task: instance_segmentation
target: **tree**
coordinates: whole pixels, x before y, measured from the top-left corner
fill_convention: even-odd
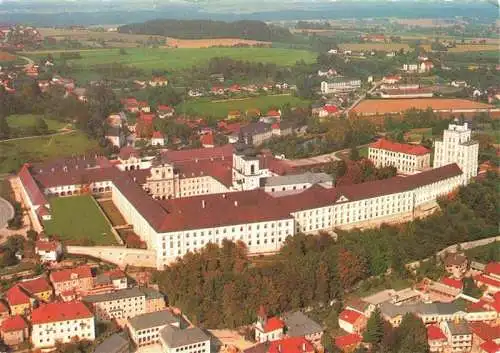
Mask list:
[[[359,151],[356,146],[352,146],[350,150],[350,154],[349,157],[351,161],[357,161],[361,158],[360,157]]]
[[[479,289],[471,277],[467,277],[463,279],[463,293],[467,295],[475,298],[479,298],[482,296],[482,292],[480,288]]]
[[[40,117],[36,119],[35,126],[35,130],[36,134],[43,135],[48,133],[48,126],[44,119]]]
[[[367,326],[365,331],[363,334],[363,341],[367,343],[371,343],[372,344],[377,345],[381,343],[384,335],[384,320],[382,316],[379,308],[376,308],[374,312],[371,315],[367,322]]]
[[[6,118],[4,117],[6,116],[0,116],[0,139],[8,139],[10,136],[11,131]]]
[[[339,276],[340,282],[345,290],[350,288],[361,279],[365,277],[367,273],[366,263],[364,259],[360,254],[356,254],[352,251],[342,247],[339,251],[338,258]]]
[[[395,349],[398,353],[429,353],[429,346],[427,342],[427,331],[425,326],[421,319],[411,312],[404,315],[400,325],[396,330],[396,341],[397,341]]]
[[[324,349],[325,352],[329,353],[333,353],[334,351],[334,346],[335,346],[331,336],[329,332],[325,332],[322,337],[321,340],[321,344]]]

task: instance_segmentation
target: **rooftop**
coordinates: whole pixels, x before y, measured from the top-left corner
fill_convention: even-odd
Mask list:
[[[450,331],[451,335],[468,335],[472,333],[468,323],[465,321],[456,321],[458,322],[452,321],[446,321],[446,323]]]
[[[174,348],[202,342],[209,341],[210,337],[206,334],[199,328],[195,327],[192,328],[182,329],[168,325],[160,331],[160,337],[163,342],[170,348]]]
[[[371,144],[369,148],[381,149],[399,153],[414,155],[421,155],[430,154],[432,151],[420,145],[415,145],[399,143],[387,140],[382,138]]]
[[[292,337],[297,336],[302,337],[323,331],[322,327],[303,313],[299,311],[287,313],[283,316],[287,329],[287,335]]]
[[[350,346],[359,344],[362,340],[362,337],[358,334],[354,333],[352,334],[345,335],[343,336],[339,336],[335,338],[335,345],[340,348],[348,347]]]
[[[84,265],[75,268],[67,269],[60,270],[51,272],[50,274],[50,278],[52,282],[64,282],[76,279],[88,278],[92,278],[92,274],[91,270],[89,266]]]
[[[128,319],[130,326],[136,331],[147,329],[160,326],[180,324],[180,319],[167,310],[149,313],[136,316]]]
[[[339,315],[339,319],[343,321],[347,322],[351,324],[354,324],[357,320],[363,316],[363,315],[356,311],[355,311],[348,309],[344,309]]]
[[[308,183],[312,184],[328,182],[333,182],[333,177],[325,173],[321,173],[305,172],[307,173],[270,177],[263,179],[263,186],[269,187],[276,186],[297,184],[301,184]]]
[[[290,338],[285,338],[271,342],[269,348],[268,353],[295,353],[314,352],[314,348],[310,342],[303,337],[288,337]]]
[[[18,284],[29,293],[34,294],[36,294],[49,291],[52,292],[52,288],[47,278],[42,276],[42,277],[27,280],[23,281],[19,281]]]
[[[129,341],[125,337],[124,333],[116,333],[105,339],[105,340],[100,344],[95,348],[94,353],[122,353],[126,347],[129,347],[130,345]]]
[[[455,303],[441,303],[438,302],[434,303],[423,303],[403,305],[395,305],[391,303],[382,303],[380,307],[382,314],[391,317],[401,316],[407,313],[411,313],[429,315],[436,314],[447,315],[451,315],[461,310],[458,307]]]
[[[144,296],[145,298],[145,294],[138,288],[129,288],[127,289],[122,289],[114,292],[101,294],[92,295],[86,296],[82,298],[83,301],[89,303],[94,303],[112,301],[128,298]]]
[[[28,328],[28,326],[26,322],[20,315],[15,315],[17,316],[12,316],[7,318],[2,321],[1,327],[1,331],[4,332],[10,332],[23,330]]]
[[[428,340],[446,340],[446,337],[442,331],[438,326],[434,325],[429,325],[427,328],[427,334]]]
[[[74,302],[55,303],[43,304],[38,308],[33,310],[32,315],[32,325],[72,320],[91,318],[94,316],[90,310],[80,301],[72,301]]]

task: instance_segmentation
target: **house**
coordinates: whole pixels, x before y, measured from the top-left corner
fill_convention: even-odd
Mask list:
[[[468,265],[468,261],[466,256],[462,253],[450,253],[445,256],[444,261],[445,270],[455,278],[462,278],[467,270]]]
[[[392,85],[397,83],[401,80],[401,76],[397,75],[390,75],[388,76],[384,76],[382,80],[382,83],[386,84],[390,84]]]
[[[410,73],[417,72],[419,69],[419,65],[415,64],[403,64],[402,69],[404,71]]]
[[[79,339],[91,341],[95,341],[95,325],[94,316],[90,310],[81,302],[77,301],[72,302],[43,304],[38,308],[33,310],[31,319],[32,329],[31,341],[35,349],[54,347],[57,342],[68,343]]]
[[[125,144],[125,135],[122,129],[118,127],[114,127],[108,126],[106,130],[105,137],[105,139],[109,141],[112,145],[118,148],[122,148]]]
[[[347,301],[345,305],[345,309],[352,310],[362,314],[367,317],[370,317],[372,312],[375,310],[376,306],[377,305],[366,300],[357,298],[353,298],[348,301]]]
[[[284,321],[277,317],[268,317],[265,308],[262,306],[260,306],[258,314],[258,320],[255,325],[255,340],[258,342],[264,342],[273,341],[281,339],[284,335],[284,331],[285,325]]]
[[[131,113],[138,113],[139,111],[139,105],[137,99],[133,97],[129,97],[121,100],[121,104],[122,104],[125,110]]]
[[[137,101],[138,111],[141,112],[145,113],[149,113],[151,112],[151,108],[147,102],[145,101]]]
[[[229,87],[229,92],[234,93],[238,93],[242,90],[241,89],[240,85],[236,84],[234,84]]]
[[[329,51],[328,49],[328,54],[338,54],[338,49],[330,49]]]
[[[168,325],[180,328],[180,321],[179,317],[175,316],[167,310],[143,314],[127,319],[127,326],[129,330],[131,338],[137,347],[159,343],[160,332],[164,327]]]
[[[212,86],[210,92],[215,95],[224,95],[225,93],[225,88],[222,86]]]
[[[384,318],[395,327],[399,326],[404,315],[408,313],[412,313],[418,316],[426,324],[440,323],[444,321],[449,321],[462,320],[466,318],[467,313],[459,308],[456,303],[452,302],[448,303],[437,302],[431,303],[421,303],[411,304],[395,305],[391,303],[383,302],[380,306],[381,313]]]
[[[319,77],[330,77],[335,76],[337,75],[337,71],[333,69],[329,69],[326,71],[318,70],[317,75]]]
[[[442,331],[446,337],[449,348],[453,352],[470,352],[472,348],[472,339],[473,337],[472,332],[467,321],[461,320],[455,320],[451,321],[442,321],[439,326]]]
[[[265,118],[278,120],[281,119],[281,110],[275,110],[271,109],[273,110],[268,110],[266,114],[263,117]]]
[[[195,327],[183,329],[170,325],[166,325],[160,332],[160,341],[162,348],[162,353],[176,353],[180,352],[187,353],[210,353],[210,337],[199,328]]]
[[[34,304],[35,300],[28,295],[20,286],[16,284],[4,293],[4,298],[10,307],[10,311],[12,315],[23,315],[29,311],[30,311]]]
[[[419,69],[417,70],[421,73],[427,73],[431,71],[434,67],[434,63],[433,65],[432,61],[426,60],[428,61],[423,61],[423,62],[419,64]]]
[[[500,325],[491,325],[484,322],[475,322],[473,323],[469,323],[470,328],[473,334],[473,342],[475,346],[481,345],[490,342],[495,342],[500,343]],[[490,345],[486,344],[486,348]]]
[[[63,252],[61,243],[57,241],[39,240],[35,244],[35,252],[40,258],[41,262],[53,262],[58,261]]]
[[[240,134],[242,135],[243,139],[246,144],[252,144],[256,146],[260,145],[266,141],[272,138],[272,125],[267,123],[261,122],[254,122],[240,128]]]
[[[436,325],[431,325],[427,326],[427,339],[430,350],[431,353],[438,352],[443,352],[445,348],[447,342],[447,338],[440,328]]]
[[[234,111],[229,111],[227,117],[228,120],[238,119],[242,116],[241,115],[240,111],[236,110],[232,110]]]
[[[339,111],[337,107],[337,106],[326,104],[328,105],[323,106],[321,110],[319,111],[318,116],[321,118],[337,115]]]
[[[441,302],[450,302],[454,300],[459,296],[462,291],[462,288],[458,282],[460,281],[449,278],[443,278],[442,281],[438,282],[430,280],[423,280],[424,285],[423,287],[424,291],[432,296],[434,300],[438,300]]]
[[[215,147],[214,135],[212,133],[208,133],[200,136],[200,141],[203,147],[206,148],[211,148]]]
[[[23,280],[18,282],[19,287],[20,286],[29,294],[34,298],[40,301],[47,301],[51,300],[53,293],[53,289],[49,282],[45,276],[41,276],[33,279],[29,279]]]
[[[460,88],[464,88],[468,87],[468,85],[466,81],[462,81],[456,80],[458,81],[453,81],[449,84],[453,87]]]
[[[361,333],[365,326],[367,322],[367,318],[362,314],[354,310],[344,309],[339,315],[338,322],[340,328],[349,333]]]
[[[323,335],[323,328],[316,322],[311,319],[303,313],[299,311],[285,313],[282,318],[285,323],[286,329],[286,335],[290,337],[303,337],[310,342],[316,347],[320,346],[321,339]]]
[[[96,347],[93,353],[130,353],[131,351],[130,344],[124,333],[115,333],[107,338],[101,343]]]
[[[21,315],[15,315],[4,320],[0,327],[0,335],[5,344],[12,346],[18,345],[26,341],[29,337],[29,330],[28,325]]]
[[[157,113],[158,117],[162,119],[173,116],[175,112],[175,110],[174,108],[169,106],[170,105],[159,105],[157,108]]]
[[[161,76],[153,76],[151,80],[148,82],[149,86],[154,87],[163,87],[168,85],[168,81],[165,77]]]
[[[355,333],[354,333],[352,334],[351,334],[335,337],[335,345],[339,348],[344,352],[351,352],[355,350],[360,344],[362,342],[362,338],[359,334]]]
[[[328,94],[344,92],[350,92],[355,90],[361,87],[361,79],[351,79],[343,77],[337,77],[333,79],[328,81],[321,81],[321,94]]]
[[[500,344],[493,341],[488,341],[483,343],[482,343],[479,348],[480,348],[480,353],[496,353],[500,352]]]
[[[287,337],[281,339],[270,342],[269,348],[267,353],[314,353],[315,351],[314,346],[308,341],[303,337]]]
[[[160,132],[158,131],[154,131],[152,135],[151,141],[151,145],[154,146],[164,146],[165,144],[165,139],[164,135]]]
[[[475,282],[478,287],[485,287],[487,295],[488,294],[494,295],[500,291],[500,262],[492,262],[487,264],[483,273],[475,276],[473,278]]]
[[[122,271],[118,269],[110,271],[98,275],[94,277],[94,283],[93,287],[91,291],[87,292],[89,295],[94,294],[98,294],[110,292],[117,290],[124,289],[128,288],[128,280],[126,274]]]
[[[190,89],[188,92],[188,96],[191,97],[202,97],[204,95],[202,91],[194,89]]]
[[[3,321],[4,320],[9,317],[10,313],[9,312],[9,308],[6,303],[4,303],[1,299],[0,302],[0,326]]]
[[[73,291],[78,294],[82,294],[92,289],[93,285],[93,278],[91,270],[88,266],[83,265],[78,267],[74,268],[60,270],[54,271],[50,273],[49,278],[54,288],[56,296],[60,295],[64,292]]]
[[[165,298],[164,294],[154,289],[145,287],[141,289],[145,296],[145,303],[146,313],[149,313],[159,311],[166,309],[166,305]]]
[[[224,75],[219,73],[215,73],[217,74],[212,74],[210,75],[210,79],[214,80],[215,81],[219,81],[217,82],[223,83],[225,79]]]
[[[73,96],[78,100],[81,102],[86,103],[88,100],[87,89],[85,88],[75,88],[73,89],[68,91],[68,94]]]

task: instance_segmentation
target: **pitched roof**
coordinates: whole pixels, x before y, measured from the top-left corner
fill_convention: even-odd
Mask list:
[[[100,294],[90,295],[83,297],[81,301],[88,303],[94,303],[112,301],[128,298],[139,297],[145,296],[145,295],[140,288],[134,287],[135,288],[130,288],[118,290],[114,292]]]
[[[485,341],[491,340],[495,340],[500,339],[500,326],[492,326],[484,322],[470,322],[469,325],[473,333],[480,338]]]
[[[280,117],[281,115],[281,113],[279,111],[275,110],[269,110],[268,112],[267,110],[266,116],[271,117]]]
[[[35,246],[37,250],[48,252],[56,251],[58,246],[60,245],[60,243],[56,241],[46,241],[38,240],[40,241],[36,241]]]
[[[330,113],[330,114],[338,112],[338,108],[336,106],[330,105],[325,105],[322,109],[329,113]]]
[[[152,138],[157,139],[163,139],[164,137],[162,133],[158,131],[154,131],[152,135]]]
[[[263,328],[264,330],[264,332],[271,332],[277,330],[282,329],[286,326],[285,325],[284,321],[277,317],[271,317],[266,320]]]
[[[28,195],[28,196],[31,201],[35,206],[40,205],[44,205],[48,204],[47,200],[34,179],[29,169],[29,164],[24,164],[20,171],[18,175],[21,182]]]
[[[31,303],[31,300],[27,293],[17,284],[12,287],[6,291],[4,296],[9,305],[12,306],[18,305],[29,304]]]
[[[1,327],[1,331],[3,332],[7,332],[20,331],[28,328],[28,326],[26,322],[20,315],[15,315],[17,316],[12,316],[7,318],[2,321]]]
[[[453,287],[457,289],[461,289],[463,288],[463,284],[461,280],[452,278],[450,277],[443,277],[440,282],[448,286]]]
[[[42,304],[39,308],[33,310],[32,315],[32,325],[71,320],[90,318],[94,316],[90,310],[80,301],[75,301],[71,302]]]
[[[209,133],[207,134],[205,134],[200,137],[201,144],[204,146],[214,146],[215,142],[214,143],[214,138],[213,134]]]
[[[498,344],[493,341],[486,341],[481,344],[480,347],[481,348],[483,352],[490,353],[496,353],[500,352],[500,344]]]
[[[46,277],[42,276],[42,277],[37,278],[19,282],[18,283],[21,287],[29,293],[34,294],[38,294],[43,292],[52,291],[52,288],[49,282]]]
[[[118,155],[121,160],[128,160],[131,156],[138,157],[139,155],[139,151],[138,151],[133,147],[131,146],[127,146],[120,149],[119,155]]]
[[[489,276],[483,275],[482,274],[474,277],[473,276],[474,280],[482,283],[488,286],[490,286],[500,288],[500,280],[497,280]]]
[[[455,266],[461,265],[465,262],[467,261],[467,257],[462,253],[451,253],[447,254],[444,260],[445,266],[446,266],[457,265]]]
[[[125,337],[125,333],[116,333],[105,339],[102,343],[97,346],[93,352],[94,353],[117,353],[128,352],[127,348],[130,347],[130,343]]]
[[[288,338],[285,338],[271,342],[267,353],[295,353],[314,352],[314,348],[310,342],[303,337],[292,337]]]
[[[362,340],[362,337],[358,334],[355,333],[346,335],[342,336],[339,336],[335,338],[335,345],[340,348],[342,349],[346,347],[354,345],[358,345]]]
[[[283,316],[283,319],[287,328],[287,335],[292,337],[297,336],[305,336],[323,331],[323,328],[316,322],[311,319],[303,313],[299,311],[287,313]]]
[[[160,336],[163,341],[167,344],[169,348],[174,348],[202,342],[209,341],[210,337],[206,334],[199,328],[195,327],[192,328],[182,329],[168,325],[160,331]]]
[[[51,272],[50,277],[51,281],[56,283],[70,281],[70,280],[86,278],[92,278],[91,267],[84,265],[74,268],[60,270]]]
[[[228,144],[223,146],[210,149],[203,148],[195,149],[191,149],[175,151],[167,151],[162,153],[166,160],[170,162],[190,161],[217,158],[231,159],[233,152],[234,148],[232,144]]]
[[[429,325],[427,328],[427,336],[429,341],[432,340],[446,340],[446,337],[442,331],[438,326],[434,325]]]
[[[405,154],[416,155],[423,155],[431,153],[430,150],[420,145],[415,145],[399,143],[393,142],[382,138],[378,140],[370,145],[371,148],[381,149]]]
[[[499,276],[500,276],[500,262],[491,262],[487,264],[485,269],[484,272],[488,274],[493,274]]]
[[[167,325],[180,324],[180,319],[167,310],[162,311],[148,313],[136,316],[128,319],[129,325],[136,331]]]
[[[351,324],[354,324],[357,320],[363,316],[363,315],[358,312],[352,310],[346,309],[339,314],[339,319],[343,321],[347,322]]]

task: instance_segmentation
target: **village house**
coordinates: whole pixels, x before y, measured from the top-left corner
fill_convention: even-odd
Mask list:
[[[286,335],[289,337],[303,337],[312,344],[316,347],[320,346],[322,335],[323,337],[323,328],[316,322],[311,319],[303,313],[299,311],[285,313],[282,317],[286,327]]]
[[[57,342],[68,343],[77,339],[92,341],[95,339],[95,323],[93,314],[82,302],[74,301],[75,302],[42,304],[39,308],[33,310],[31,318],[32,330],[31,341],[35,349],[54,347]]]
[[[162,310],[164,311],[153,312],[140,315],[127,319],[127,326],[129,330],[131,338],[137,347],[158,343],[161,330],[168,325],[180,328],[180,321],[179,317],[175,316],[168,310]]]
[[[401,80],[401,76],[397,75],[390,75],[388,76],[384,76],[382,80],[382,83],[386,84],[390,84],[393,85],[397,83]]]
[[[463,320],[455,320],[447,321],[443,321],[438,325],[446,337],[447,339],[447,344],[452,352],[470,352],[472,348],[472,332],[467,322]]]
[[[431,324],[440,323],[446,321],[463,320],[467,315],[465,311],[459,309],[455,303],[446,303],[437,302],[433,303],[421,303],[401,305],[395,305],[391,303],[383,303],[379,306],[383,317],[395,327],[399,326],[404,315],[408,313],[412,313],[418,316],[426,324]]]
[[[165,139],[164,135],[160,132],[158,131],[154,131],[152,135],[151,141],[151,145],[154,146],[164,146],[165,144]]]
[[[361,333],[366,326],[367,318],[362,314],[356,311],[348,309],[344,309],[339,315],[338,322],[340,328],[349,333]]]
[[[480,348],[480,352],[491,353],[496,353],[500,352],[500,326],[496,325],[491,325],[484,322],[480,322],[476,323],[470,323],[469,326],[473,334],[473,345],[477,347],[478,345]]]
[[[418,71],[419,69],[419,65],[417,64],[403,64],[402,69],[404,71],[409,73],[413,73]]]
[[[20,286],[35,299],[46,302],[51,300],[53,293],[53,289],[49,282],[45,276],[41,276],[33,279],[29,279],[23,280],[18,282],[19,287]]]
[[[232,120],[239,119],[241,116],[241,112],[237,110],[233,110],[228,112],[227,117],[228,120]]]
[[[152,79],[148,81],[149,86],[154,87],[163,87],[168,85],[168,79],[162,76],[153,76]]]
[[[203,148],[214,148],[215,146],[214,135],[211,133],[207,133],[200,136],[200,141]]]
[[[16,284],[4,293],[4,298],[8,304],[12,315],[24,315],[32,309],[36,299],[31,298],[20,286]]]
[[[61,243],[57,241],[39,240],[35,244],[35,252],[40,258],[41,262],[54,262],[58,261],[63,252]]]
[[[21,344],[29,338],[29,329],[28,325],[24,319],[19,315],[14,315],[2,321],[0,328],[0,336],[6,345],[13,346]]]
[[[351,334],[335,337],[335,345],[343,351],[341,352],[352,352],[359,346],[362,341],[362,337],[358,334],[356,333],[352,333],[354,334]]]
[[[486,293],[491,295],[495,295],[496,293],[500,292],[500,262],[492,262],[487,264],[483,273],[475,276],[473,278],[477,286],[486,288]]]
[[[128,288],[128,280],[126,274],[122,271],[118,269],[102,273],[94,277],[94,284],[92,290],[87,292],[88,295],[99,294],[112,292],[116,290],[119,290]]]
[[[269,348],[267,353],[314,353],[315,351],[314,346],[308,341],[303,337],[287,337],[281,339],[270,342]]]
[[[126,141],[125,136],[123,129],[116,127],[108,126],[105,133],[105,139],[109,141],[112,145],[118,148],[120,148],[124,146]]]
[[[321,118],[323,118],[337,115],[339,112],[339,111],[337,107],[338,106],[326,104],[328,105],[325,105],[319,110],[318,115]]]
[[[170,325],[166,325],[160,332],[160,341],[162,348],[162,353],[176,353],[180,352],[187,353],[210,353],[211,350],[210,345],[210,337],[199,328],[195,327],[183,329]]]
[[[261,122],[254,122],[240,128],[240,133],[245,143],[249,144],[253,144],[254,146],[258,146],[268,140],[272,138],[272,125],[267,123]]]
[[[440,328],[436,325],[430,325],[428,326],[427,327],[427,339],[429,346],[430,352],[432,353],[439,352],[444,352],[445,347],[447,342],[447,338]]]
[[[92,289],[93,285],[93,278],[91,270],[89,266],[84,265],[74,268],[59,270],[54,271],[50,273],[49,278],[54,288],[55,295],[58,296],[66,292],[74,292],[78,294],[82,294]]]
[[[254,325],[255,329],[255,340],[258,342],[264,342],[273,341],[281,339],[284,335],[285,322],[278,317],[268,317],[267,313],[264,307],[260,306],[258,314],[258,322]]]
[[[175,109],[172,107],[168,105],[159,105],[157,108],[157,116],[161,119],[167,118],[173,116],[175,112]]]
[[[468,261],[466,256],[462,253],[450,253],[445,256],[444,260],[444,264],[446,272],[450,274],[454,277],[459,279],[463,277],[467,270],[468,265]]]

